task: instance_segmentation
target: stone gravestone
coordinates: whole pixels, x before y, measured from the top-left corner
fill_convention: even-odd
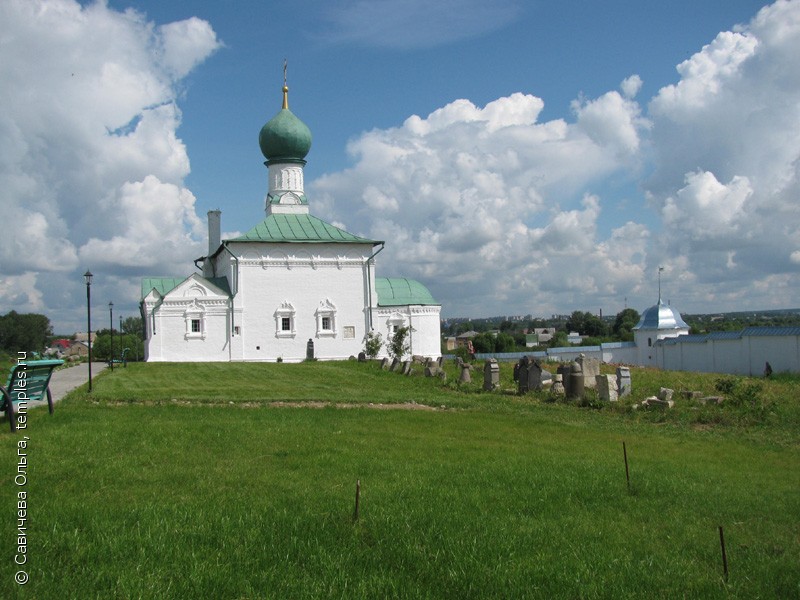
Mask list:
[[[472,365],[468,364],[461,364],[461,370],[458,382],[461,383],[471,383],[471,377],[470,372],[472,369]]]
[[[517,371],[518,393],[521,394],[526,394],[529,390],[529,377],[528,372],[530,361],[528,356],[524,356],[519,360]]]
[[[581,363],[576,360],[570,365],[569,384],[567,388],[567,394],[569,398],[573,398],[582,399],[584,394],[585,387],[584,382],[584,377]]]
[[[618,400],[616,375],[596,375],[596,385],[599,399],[603,401],[616,401]]]
[[[401,362],[399,358],[395,357],[393,359],[389,368],[390,371],[395,371],[398,366]]]
[[[565,390],[563,382],[563,375],[560,373],[556,373],[553,384],[551,388],[551,392],[555,394],[565,394]]]
[[[499,365],[495,359],[487,359],[484,365],[484,378],[483,389],[486,391],[491,391],[497,389],[499,386]]]
[[[430,366],[424,368],[424,375],[427,377],[439,377],[446,380],[446,374],[444,370],[434,365]],[[465,367],[469,367],[469,365],[463,365],[462,369]]]
[[[402,368],[401,373],[404,375],[410,375],[411,371],[411,361],[404,361],[402,364]]]
[[[365,352],[361,351],[363,352],[359,352],[358,357],[358,362],[366,362],[366,356]]]
[[[529,391],[540,391],[544,385],[552,380],[552,374],[548,371],[543,369],[540,362],[535,358],[528,366],[528,387]]]
[[[440,355],[437,360],[437,365],[439,368],[443,368],[444,366],[444,360],[445,360],[443,355]]]
[[[518,362],[514,364],[513,371],[513,380],[514,382],[518,382],[519,378],[519,362]]]
[[[595,358],[591,358],[581,353],[575,361],[580,364],[582,373],[584,378],[584,388],[594,388],[596,384],[596,377],[600,375],[600,361]]]
[[[559,365],[557,369],[557,377],[561,376],[560,377],[561,385],[563,393],[569,396],[570,369],[570,365]]]
[[[389,359],[387,358],[383,358],[381,361],[380,366],[382,370],[384,370],[388,369],[389,361]]]
[[[631,394],[631,387],[632,389],[630,370],[628,367],[618,367],[616,370],[618,397],[622,398]]]

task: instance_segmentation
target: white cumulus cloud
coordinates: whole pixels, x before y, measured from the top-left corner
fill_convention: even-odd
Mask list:
[[[398,128],[370,131],[353,140],[348,149],[355,162],[353,168],[319,178],[311,184],[313,200],[329,219],[345,220],[353,232],[390,242],[379,256],[381,273],[418,277],[430,286],[435,298],[462,314],[490,314],[521,306],[556,311],[575,300],[583,281],[605,297],[630,284],[631,276],[643,269],[644,252],[610,255],[619,245],[603,239],[597,231],[603,201],[585,190],[612,173],[625,169],[627,157],[638,148],[638,132],[647,126],[636,103],[613,92],[594,101],[586,101],[579,110],[585,117],[571,124],[561,120],[537,122],[544,105],[540,97],[519,93],[497,99],[481,108],[462,98],[438,109],[426,117],[411,116]],[[627,228],[638,240],[647,235],[633,225]],[[571,282],[566,289],[559,287],[569,269]]]
[[[539,121],[544,102],[524,92],[501,98],[480,107],[465,99],[455,100],[426,116],[410,116],[400,127],[366,132],[349,144],[353,167],[318,178],[310,187],[326,213],[361,234],[392,242],[379,256],[382,272],[421,278],[451,314],[543,313],[621,304],[626,296],[655,301],[654,272],[662,264],[675,302],[696,310],[736,310],[746,299],[748,306],[783,307],[796,305],[800,240],[799,185],[800,137],[800,1],[781,0],[760,10],[751,22],[720,34],[677,67],[677,81],[662,88],[643,108],[636,99],[643,81],[633,74],[616,90],[572,102],[574,120]],[[619,178],[637,183],[650,216],[623,217],[624,225],[612,225],[621,214],[608,207],[631,206],[632,199],[615,197],[606,184]]]
[[[732,310],[743,301],[741,290],[748,289],[748,305],[787,307],[796,306],[798,270],[790,252],[800,246],[800,211],[796,208],[800,190],[800,118],[800,2],[782,0],[760,10],[749,24],[719,34],[715,40],[679,66],[680,81],[661,90],[649,104],[656,171],[647,183],[651,205],[662,215],[664,230],[656,241],[656,253],[662,261],[681,255],[684,259],[683,269],[692,275],[692,285],[681,291],[687,300],[718,303]],[[777,284],[771,292],[767,282]],[[794,288],[784,282],[795,280]]]
[[[92,268],[99,288],[117,289],[122,282],[149,269],[165,272],[180,268],[197,255],[203,233],[194,210],[194,196],[183,185],[190,168],[186,148],[176,133],[182,116],[176,102],[182,79],[221,45],[209,23],[194,18],[157,27],[136,11],[117,12],[102,2],[82,5],[72,0],[8,0],[0,4],[0,182],[4,214],[12,223],[0,248],[0,272],[7,278],[0,290],[0,307],[26,311],[79,303],[83,269]]]

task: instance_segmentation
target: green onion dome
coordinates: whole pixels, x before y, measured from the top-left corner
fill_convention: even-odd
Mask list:
[[[291,162],[305,164],[305,157],[310,150],[312,138],[309,128],[288,109],[288,87],[283,86],[283,106],[276,116],[274,117],[262,127],[259,137],[259,143],[262,153],[267,160],[267,165],[274,163]]]

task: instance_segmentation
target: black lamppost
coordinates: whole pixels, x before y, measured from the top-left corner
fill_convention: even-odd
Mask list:
[[[114,352],[113,351],[113,336],[114,338],[113,329],[113,302],[109,302],[110,328],[111,341],[110,358],[110,368],[113,372],[114,361],[113,356]]]
[[[92,356],[91,333],[91,298],[90,291],[93,275],[88,269],[84,275],[87,293],[87,329],[88,351],[88,391],[92,392]]]

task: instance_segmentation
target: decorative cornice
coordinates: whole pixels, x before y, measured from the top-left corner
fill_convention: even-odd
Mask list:
[[[342,269],[346,267],[356,267],[360,268],[364,266],[367,261],[363,258],[350,258],[340,257],[332,258],[315,256],[309,257],[286,256],[279,258],[275,257],[247,258],[240,258],[239,261],[240,266],[247,267],[258,267],[263,269],[276,268],[284,269],[303,268],[310,268],[315,270],[321,268],[331,268]]]

